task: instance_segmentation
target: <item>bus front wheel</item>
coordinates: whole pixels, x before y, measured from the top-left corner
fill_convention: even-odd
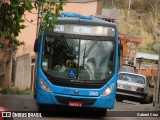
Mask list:
[[[38,108],[38,112],[42,112],[46,111],[47,106],[43,104],[37,104]]]
[[[96,115],[100,116],[101,117],[105,117],[107,113],[107,109],[97,109],[96,111]]]

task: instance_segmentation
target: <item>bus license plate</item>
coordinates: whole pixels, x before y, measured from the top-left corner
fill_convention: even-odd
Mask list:
[[[74,102],[70,101],[69,104],[69,106],[80,107],[82,107],[82,103],[80,102]]]

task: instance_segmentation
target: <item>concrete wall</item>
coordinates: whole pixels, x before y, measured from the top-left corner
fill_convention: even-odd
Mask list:
[[[81,3],[65,3],[67,4],[63,6],[63,11],[66,12],[72,12],[84,15],[96,15],[97,7],[97,1],[93,1],[95,2]]]
[[[30,59],[29,54],[26,54],[20,57],[17,57],[16,62],[16,70],[15,83],[14,87],[16,88],[23,89],[28,89],[30,88],[31,76],[31,72]]]
[[[25,22],[23,24],[28,27],[25,27],[27,28],[21,30],[21,34],[19,34],[19,36],[17,38],[18,40],[26,42],[25,43],[25,45],[24,46],[20,46],[18,47],[18,51],[16,52],[16,56],[20,56],[26,54],[28,54],[29,52],[30,56],[34,56],[35,54],[33,50],[34,44],[36,38],[36,34],[37,20],[37,11],[35,9],[31,11],[33,12],[31,13],[27,12],[26,11],[24,16]],[[31,21],[33,20],[33,22],[29,22]]]

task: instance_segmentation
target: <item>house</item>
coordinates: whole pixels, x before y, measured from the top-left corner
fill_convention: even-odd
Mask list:
[[[136,61],[137,47],[141,42],[142,41],[140,37],[139,37],[124,35],[120,33],[119,34],[119,43],[122,44],[123,48],[122,56],[123,60],[122,58],[122,64],[127,64],[129,63],[135,66],[136,65]]]
[[[142,52],[137,52],[136,57],[136,58],[138,61],[137,64],[136,73],[142,74],[149,77],[151,76],[153,77],[157,77],[158,73],[158,64],[157,64],[159,59],[159,55],[155,54],[144,53]],[[143,61],[148,60],[152,61],[152,64],[145,64],[145,62]],[[140,62],[139,60],[140,58],[141,60]]]

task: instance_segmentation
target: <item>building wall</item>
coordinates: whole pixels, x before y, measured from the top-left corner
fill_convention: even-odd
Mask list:
[[[20,89],[30,89],[31,77],[31,66],[29,54],[25,54],[25,55],[18,57],[17,56],[16,65],[15,74],[16,72],[14,87]]]
[[[141,38],[132,37],[132,38],[129,36],[123,35],[119,33],[119,43],[123,45],[123,51],[122,55],[123,61],[122,59],[122,64],[128,64],[127,61],[133,63],[134,66],[136,66],[136,61],[137,47],[141,42]]]
[[[139,71],[139,67],[137,67],[135,72],[146,76],[153,76],[157,77],[158,73],[158,66],[155,66],[155,68],[151,68],[149,67],[145,68],[145,69],[141,67]]]
[[[34,50],[33,52],[34,42],[36,38],[36,34],[37,18],[37,14],[34,14],[38,12],[35,9],[31,11],[34,13],[25,12],[25,13],[24,17],[25,21],[24,25],[27,26],[25,29],[21,30],[21,34],[17,37],[18,40],[26,42],[25,43],[25,45],[23,46],[18,47],[18,52],[17,50],[16,56],[20,56],[26,54],[30,53],[28,54],[31,56],[35,55]],[[28,22],[32,20],[33,20],[33,22]]]
[[[84,15],[96,15],[97,5],[97,1],[93,1],[95,2],[81,3],[66,3],[66,5],[64,5],[63,10],[65,12],[72,12]]]
[[[136,51],[137,47],[136,48],[137,45],[133,43],[132,42],[130,46],[130,44],[131,43],[124,40],[121,40],[121,44],[123,45],[123,49],[122,58],[123,58],[122,63],[125,64],[125,58],[128,58],[129,57],[133,62],[135,66],[134,60],[136,56],[136,53],[137,49]]]
[[[102,15],[102,9],[104,5],[104,4],[102,0],[98,0],[97,6],[96,15]]]

